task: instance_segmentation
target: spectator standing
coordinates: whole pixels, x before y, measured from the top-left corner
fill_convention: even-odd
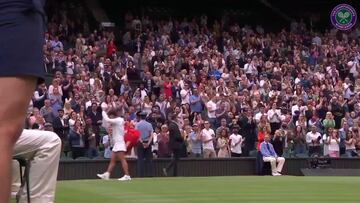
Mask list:
[[[217,157],[222,158],[226,158],[230,157],[229,143],[229,139],[228,132],[226,129],[222,129],[220,133],[220,135],[217,139],[217,145],[219,148],[218,154]]]
[[[69,143],[71,150],[72,154],[72,158],[75,159],[79,157],[84,157],[85,155],[86,150],[85,145],[85,136],[84,129],[80,121],[78,120],[76,120],[73,129],[72,128],[69,132]]]
[[[140,137],[139,141],[137,145],[137,158],[138,176],[143,177],[145,176],[145,168],[147,172],[148,170],[150,174],[150,176],[153,176],[153,157],[151,147],[152,142],[153,138],[153,127],[150,123],[145,120],[147,114],[145,112],[141,112],[140,115],[140,121],[136,124],[135,128],[140,132]],[[149,166],[145,167],[144,162],[146,162]]]
[[[334,158],[339,157],[340,147],[339,148],[340,139],[338,135],[338,131],[337,130],[333,130],[330,136],[328,136],[327,141],[326,143],[328,144],[329,156]]]
[[[353,132],[351,131],[349,131],[346,136],[345,144],[346,148],[346,156],[349,157],[357,157],[359,156],[357,152],[356,153],[356,149],[355,145],[357,141],[355,137],[354,139]]]
[[[234,126],[232,130],[232,133],[229,138],[229,143],[231,151],[231,157],[241,157],[242,153],[242,145],[245,139],[239,133],[239,126]]]
[[[209,121],[205,121],[204,123],[205,127],[206,128],[202,129],[201,134],[203,146],[203,152],[204,158],[215,158],[216,156],[216,155],[213,142],[215,138],[215,134],[214,130],[210,128],[210,124]]]
[[[112,149],[111,151],[112,145],[111,141],[112,137],[111,139],[112,134],[112,130],[110,126],[107,130],[107,135],[104,135],[102,138],[102,142],[104,149],[104,158],[106,159],[110,159],[111,157]]]
[[[157,152],[158,158],[170,158],[171,156],[170,146],[169,143],[170,137],[168,127],[167,125],[162,125],[161,128],[161,130],[157,136],[158,150]]]
[[[300,126],[296,126],[295,131],[293,137],[294,144],[295,154],[304,154],[306,151],[306,136],[305,132],[301,126],[299,125]],[[314,126],[310,127],[313,128],[317,128]]]
[[[191,146],[191,157],[195,157],[198,158],[202,156],[202,146],[201,131],[201,127],[196,123],[194,123],[193,126],[193,128],[188,138]]]
[[[309,151],[309,156],[312,156],[316,154],[319,155],[321,155],[321,145],[323,142],[322,137],[320,133],[316,131],[316,127],[314,126],[312,126],[311,129],[311,131],[306,134],[306,141]]]
[[[165,176],[167,176],[167,171],[171,168],[173,168],[173,175],[177,177],[177,172],[178,166],[177,164],[179,160],[183,153],[184,139],[181,132],[180,133],[179,125],[177,121],[178,117],[176,114],[170,114],[169,117],[169,125],[168,123],[169,129],[169,135],[170,139],[169,142],[169,146],[172,151],[172,159],[168,165],[163,170]]]

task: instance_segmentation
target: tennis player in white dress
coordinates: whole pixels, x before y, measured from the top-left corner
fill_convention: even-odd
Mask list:
[[[116,160],[120,160],[123,171],[125,175],[121,178],[117,180],[124,181],[130,181],[131,179],[130,174],[129,176],[128,166],[127,162],[125,158],[126,149],[126,145],[124,139],[124,120],[122,117],[118,116],[118,112],[114,109],[109,110],[107,114],[104,107],[102,112],[103,120],[111,125],[112,131],[112,135],[110,139],[113,144],[111,159],[106,172],[102,174],[97,174],[98,177],[105,180],[109,180],[110,176],[111,173],[116,164]]]

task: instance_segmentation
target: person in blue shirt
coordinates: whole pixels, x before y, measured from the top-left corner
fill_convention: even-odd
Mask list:
[[[283,166],[285,162],[285,158],[281,157],[278,156],[275,151],[273,146],[270,142],[270,137],[267,133],[264,137],[264,141],[260,144],[260,151],[263,157],[263,161],[266,162],[270,162],[273,176],[278,176],[282,175],[281,173]]]
[[[149,171],[149,176],[153,176],[153,167],[154,169],[153,160],[153,156],[151,148],[152,143],[153,139],[153,127],[150,123],[145,120],[148,113],[144,112],[139,112],[140,120],[136,125],[135,128],[140,132],[140,136],[139,141],[137,145],[137,157],[138,155],[137,164],[137,168],[138,176],[140,177],[144,177],[145,175],[145,171]],[[149,163],[147,167],[145,169],[145,161]]]
[[[202,111],[202,106],[201,99],[198,93],[198,91],[195,87],[192,92],[194,93],[189,97],[191,113],[201,113]]]
[[[194,123],[193,126],[193,131],[190,133],[189,138],[191,145],[191,156],[194,157],[201,157],[202,153],[202,145],[201,132],[201,128],[197,125],[199,124]]]

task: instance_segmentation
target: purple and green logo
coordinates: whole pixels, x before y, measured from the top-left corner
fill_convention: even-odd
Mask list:
[[[352,28],[356,23],[357,18],[357,14],[354,8],[351,6],[347,4],[339,4],[332,10],[330,18],[331,18],[331,21],[335,28],[339,29],[340,30],[348,30]]]

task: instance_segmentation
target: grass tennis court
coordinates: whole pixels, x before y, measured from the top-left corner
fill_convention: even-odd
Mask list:
[[[115,179],[110,181],[94,180],[59,181],[57,186],[56,203],[97,203],[101,202],[108,203],[215,203],[221,202],[228,203],[232,202],[241,203],[263,203],[276,202],[291,203],[295,202],[302,203],[308,202],[315,203],[336,203],[340,202],[345,203],[354,203],[360,202],[359,190],[360,188],[360,177],[297,177],[291,176],[271,177],[239,176],[233,177],[197,177],[163,178],[134,179],[130,182],[120,182]]]

